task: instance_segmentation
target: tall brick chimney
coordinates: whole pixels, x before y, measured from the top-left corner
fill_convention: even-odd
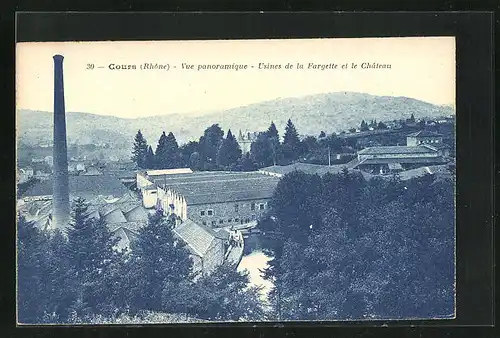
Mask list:
[[[64,228],[68,224],[70,216],[69,187],[67,149],[65,112],[63,73],[63,55],[54,55],[54,114],[53,145],[53,228]]]

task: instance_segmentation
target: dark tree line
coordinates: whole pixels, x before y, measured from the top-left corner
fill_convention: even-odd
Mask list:
[[[336,175],[328,174],[323,177],[308,175],[298,171],[285,175],[278,185],[272,200],[273,210],[269,218],[260,222],[259,226],[263,232],[267,250],[273,257],[265,276],[275,284],[271,296],[274,318],[284,320],[312,319],[421,318],[452,317],[454,309],[454,180],[435,180],[431,175],[403,182],[396,177],[391,180],[375,179],[368,181],[356,173],[350,173],[346,171]]]
[[[158,141],[155,152],[154,153],[152,148],[139,130],[134,139],[132,154],[132,160],[136,163],[139,168],[148,169],[168,169],[177,168],[183,166],[182,156],[174,134],[171,132],[167,134],[163,132]]]
[[[206,129],[198,141],[191,141],[179,147],[173,134],[162,134],[154,153],[139,129],[135,137],[132,155],[132,160],[141,168],[169,169],[170,168],[189,167],[196,170],[220,170],[249,171],[272,165],[293,163],[304,157],[318,157],[318,153],[325,149],[327,145],[331,145],[334,150],[340,150],[340,141],[331,137],[320,141],[314,137],[309,137],[304,140],[300,140],[299,135],[292,121],[288,120],[282,142],[275,124],[272,122],[267,131],[260,133],[252,143],[250,153],[243,154],[236,138],[230,129],[225,134],[218,124],[214,124]],[[323,160],[321,156],[316,161]]]
[[[18,318],[21,323],[87,323],[98,317],[110,321],[122,315],[136,316],[146,311],[171,314],[184,314],[191,317],[209,320],[257,320],[262,318],[263,312],[257,288],[247,288],[248,275],[237,272],[235,267],[223,265],[210,275],[206,275],[195,281],[192,277],[192,262],[186,249],[174,236],[167,221],[159,215],[150,216],[148,225],[140,230],[129,251],[120,250],[118,239],[112,234],[103,221],[88,217],[88,208],[84,199],[77,199],[74,204],[71,224],[64,233],[60,231],[41,231],[19,216],[18,229]]]
[[[242,155],[238,142],[229,129],[225,138],[224,131],[220,128],[218,124],[214,124],[205,130],[199,141],[191,141],[179,147],[173,132],[166,134],[163,132],[159,139],[156,149],[154,153],[139,129],[135,137],[132,154],[132,160],[136,163],[139,168],[148,169],[168,169],[184,167],[189,167],[199,170],[223,170],[225,169],[236,170],[244,164],[245,159]]]
[[[289,119],[285,127],[285,131],[282,142],[276,127],[273,121],[267,130],[258,134],[257,138],[252,142],[250,152],[243,154],[237,140],[231,130],[225,134],[218,124],[214,124],[206,129],[198,141],[191,141],[179,147],[173,134],[162,134],[154,153],[140,131],[135,135],[132,160],[141,168],[169,169],[170,168],[189,167],[196,170],[220,170],[249,171],[273,165],[284,165],[300,161],[318,164],[326,164],[345,163],[348,159],[331,158],[331,153],[350,153],[354,151],[347,144],[345,140],[339,138],[334,134],[328,136],[322,131],[318,137],[309,136],[301,140],[293,122]],[[362,125],[369,127],[363,120]],[[369,126],[377,123],[373,120]]]
[[[249,171],[273,165],[285,165],[297,162],[303,162],[317,164],[334,164],[345,163],[354,158],[356,150],[369,146],[363,143],[367,140],[347,139],[339,137],[334,133],[328,135],[322,130],[317,137],[309,136],[301,139],[293,122],[289,119],[285,127],[285,131],[282,140],[273,121],[267,130],[258,134],[251,144],[249,153],[243,154],[237,140],[232,132],[228,130],[224,138],[225,133],[218,124],[214,124],[206,129],[198,141],[191,141],[179,147],[173,133],[162,134],[154,153],[139,130],[135,138],[132,159],[141,168],[149,168],[164,169],[184,167],[189,167],[195,170],[218,170]],[[389,135],[371,136],[369,140],[376,142],[369,145],[393,145],[406,142],[405,123],[415,123],[413,113],[409,119],[401,120],[402,126],[402,131],[400,136]],[[386,124],[373,119],[368,122],[362,119],[359,129],[361,131],[389,129]],[[419,128],[424,129],[425,121],[421,120]],[[357,128],[350,128],[350,132],[354,133]]]

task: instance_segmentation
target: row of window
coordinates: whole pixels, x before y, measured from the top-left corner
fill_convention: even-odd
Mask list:
[[[418,141],[418,144],[431,143],[437,143],[441,142],[437,139],[433,140],[433,139],[429,140],[424,140]]]
[[[251,203],[251,211],[255,211],[258,206],[258,210],[265,210],[265,204],[263,203],[259,203],[257,206],[256,203]],[[201,210],[200,212],[200,216],[205,216],[205,215],[209,216],[213,216],[214,215],[214,211],[211,209],[207,209],[209,210]],[[237,204],[234,205],[234,210],[235,212],[239,212],[239,205]]]
[[[214,220],[213,219],[210,223],[212,226],[221,225],[225,224],[226,222],[229,223],[238,223],[242,224],[249,223],[252,219],[252,221],[256,220],[256,216],[254,215],[252,215],[250,220],[250,218],[241,219],[237,218],[232,219],[230,218],[226,221],[223,219],[219,219],[218,221]],[[203,225],[207,225],[208,223],[207,221],[203,221],[202,223]]]

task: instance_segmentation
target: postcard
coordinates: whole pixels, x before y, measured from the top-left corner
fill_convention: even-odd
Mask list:
[[[456,314],[455,239],[455,39],[451,37],[400,37],[396,38],[335,38],[313,39],[60,42],[17,43],[16,49],[17,237],[17,324],[22,325],[52,325],[238,322],[438,320],[454,319]]]

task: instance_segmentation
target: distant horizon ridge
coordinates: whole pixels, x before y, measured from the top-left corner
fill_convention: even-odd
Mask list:
[[[106,117],[111,117],[130,120],[139,119],[160,117],[178,115],[186,115],[192,117],[197,117],[209,114],[219,113],[234,109],[250,107],[254,105],[258,105],[280,101],[289,100],[302,100],[302,99],[318,97],[326,95],[346,94],[353,95],[358,95],[381,98],[393,98],[410,99],[437,106],[444,107],[449,107],[455,109],[455,103],[439,104],[434,103],[407,96],[377,95],[362,92],[348,91],[338,91],[336,92],[330,92],[311,94],[299,96],[285,97],[278,97],[274,99],[255,102],[253,103],[222,109],[216,109],[201,111],[193,111],[181,113],[175,112],[163,114],[159,114],[136,117],[130,117],[118,116],[106,113],[97,113],[93,112],[68,110],[66,113],[75,113],[88,114]],[[44,113],[52,113],[52,111],[34,109],[30,108],[24,108],[20,107],[16,108],[16,112],[20,110]]]
[[[412,114],[416,117],[434,118],[455,115],[455,107],[438,105],[407,97],[383,96],[352,92],[336,92],[334,93],[309,95],[298,98],[282,98],[220,111],[208,111],[203,114],[182,114],[176,113],[144,117],[126,118],[115,116],[81,112],[70,112],[66,114],[68,143],[77,144],[110,144],[115,149],[123,149],[129,151],[135,134],[139,128],[150,145],[155,147],[162,132],[172,132],[179,144],[198,141],[205,129],[214,124],[218,124],[226,133],[230,128],[234,133],[243,132],[257,132],[267,130],[271,122],[275,123],[281,137],[289,118],[291,119],[300,135],[318,135],[322,131],[328,134],[341,132],[360,125],[362,120],[369,122],[373,120],[387,122],[407,118]],[[53,120],[48,112],[20,109],[16,113],[17,142],[33,145],[51,143]]]

